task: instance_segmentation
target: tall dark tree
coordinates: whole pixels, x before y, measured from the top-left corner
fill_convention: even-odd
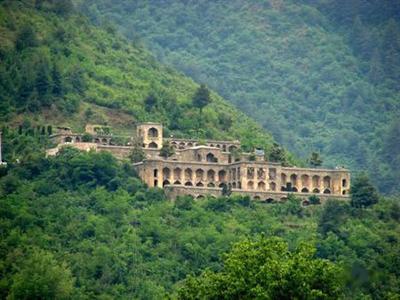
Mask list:
[[[60,68],[57,63],[53,65],[52,74],[52,78],[53,84],[52,91],[53,95],[60,97],[62,97],[64,93],[63,80]]]
[[[37,46],[38,42],[36,36],[36,34],[31,25],[24,25],[19,32],[17,36],[16,43],[16,49],[20,51],[26,48],[31,47]]]
[[[201,113],[204,107],[208,105],[211,101],[210,92],[207,87],[203,84],[201,84],[199,88],[197,90],[192,100],[193,100],[193,105],[197,108],[199,108],[200,112]]]
[[[318,152],[312,152],[310,158],[309,157],[309,162],[310,166],[315,167],[321,166],[323,161],[322,160]]]
[[[368,207],[378,202],[379,198],[376,188],[372,185],[368,177],[364,172],[357,177],[353,180],[350,192],[351,192],[351,206],[358,208],[363,208]]]

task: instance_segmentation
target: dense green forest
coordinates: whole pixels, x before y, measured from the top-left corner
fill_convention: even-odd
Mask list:
[[[117,160],[108,153],[81,152],[67,146],[55,157],[45,157],[45,149],[52,146],[49,136],[57,125],[71,126],[73,130],[82,130],[86,123],[109,124],[116,133],[129,133],[139,121],[160,121],[166,125],[166,135],[186,136],[202,138],[242,139],[244,151],[259,147],[266,149],[267,158],[298,165],[304,164],[278,145],[264,129],[218,95],[212,88],[231,98],[222,82],[204,72],[189,75],[195,79],[206,82],[211,90],[211,103],[200,103],[200,95],[209,91],[177,71],[158,62],[142,44],[144,30],[137,27],[125,38],[112,23],[103,22],[104,8],[120,11],[114,15],[116,22],[125,13],[138,14],[140,6],[121,6],[123,2],[109,1],[116,5],[104,7],[102,1],[90,2],[42,0],[0,1],[0,125],[3,135],[3,158],[9,164],[0,166],[0,299],[270,299],[400,299],[400,203],[398,197],[381,197],[365,174],[353,177],[350,202],[332,200],[321,206],[315,197],[313,204],[305,207],[293,196],[279,203],[256,202],[247,197],[236,196],[195,200],[190,197],[180,197],[174,201],[166,198],[162,189],[148,188],[137,176],[130,162]],[[369,144],[391,165],[383,165],[381,160],[375,160],[376,171],[384,167],[387,173],[396,166],[399,141],[399,126],[380,123],[391,119],[397,108],[394,98],[395,80],[385,73],[385,80],[370,87],[381,97],[379,103],[372,101],[357,105],[375,119],[366,119],[363,111],[346,119],[334,109],[316,124],[330,132],[319,141],[323,147],[335,131],[330,126],[334,110],[339,124],[346,123],[357,135],[361,126]],[[327,47],[347,47],[350,61],[339,59],[342,52],[331,49],[330,53],[357,74],[349,73],[342,78],[372,84],[356,71],[363,58],[336,34],[347,31],[344,21],[331,13],[339,8],[318,6],[312,1],[300,5],[272,0],[274,11],[269,4],[252,6],[253,13],[267,13],[277,28],[304,21],[288,9],[309,8],[309,14],[321,15],[319,41]],[[190,42],[184,31],[186,23],[211,38],[205,27],[191,22],[200,17],[207,23],[218,19],[220,6],[226,8],[226,24],[219,29],[237,31],[228,25],[234,13],[243,12],[236,22],[244,22],[248,10],[242,9],[245,2],[233,1],[235,10],[225,2],[185,1],[195,12],[201,4],[203,14],[179,21],[183,41]],[[172,13],[181,2],[159,1],[157,7],[149,0],[150,15],[142,21],[150,40],[155,24],[162,20],[159,12]],[[169,62],[168,56],[179,55],[183,64],[190,60],[199,62],[199,68],[204,68],[200,59],[159,48],[152,42],[151,47],[163,62]],[[387,28],[380,15],[362,12],[376,21],[360,19],[369,25],[367,32],[380,38],[380,29]],[[298,115],[287,110],[289,98],[281,97],[279,104],[294,128],[299,129],[293,119]],[[245,56],[254,48],[248,35],[242,35],[245,47],[238,51]],[[288,129],[279,136],[273,127],[264,126],[272,131],[279,142],[288,143]],[[257,113],[279,120],[281,114],[268,115],[261,102],[257,102]],[[284,87],[290,80],[283,75],[271,81]],[[166,23],[159,36],[171,41],[176,32],[165,34]],[[256,62],[252,74],[245,79],[253,82],[259,69]],[[232,79],[227,72],[225,80],[240,87],[240,82]],[[324,150],[316,147],[305,150],[296,143],[301,155],[309,150]],[[323,154],[327,164],[340,160]],[[329,32],[338,37],[333,44],[328,43]],[[393,8],[382,6],[388,19]],[[351,143],[355,153],[358,139],[352,136]],[[341,89],[342,85],[332,82],[329,89]],[[282,34],[277,34],[271,42],[281,42]],[[286,65],[279,65],[284,69],[291,67],[289,56]],[[286,31],[286,38],[293,38],[296,34]],[[381,141],[373,135],[375,129],[380,133]],[[246,97],[241,98],[249,105],[255,104]],[[311,114],[302,123],[307,128]],[[229,69],[235,65],[230,61],[224,66]],[[393,185],[392,177],[387,177],[388,186]],[[310,137],[304,139],[304,144],[311,144]],[[331,24],[339,24],[333,33]],[[255,16],[248,25],[255,26]],[[236,68],[245,68],[249,64],[244,63]],[[135,23],[144,18],[137,15]],[[210,8],[215,16],[210,20]]]
[[[213,1],[159,0],[141,1],[118,0],[114,1],[76,1],[85,12],[96,23],[116,22],[121,32],[133,41],[141,41],[153,51],[159,60],[177,68],[197,81],[206,83],[270,131],[276,140],[301,157],[307,158],[312,151],[321,152],[325,166],[345,165],[355,171],[367,170],[384,193],[399,192],[399,185],[395,183],[400,175],[398,166],[400,162],[400,100],[400,2],[389,0],[303,1],[279,0],[259,1],[253,0]]]
[[[200,113],[191,100],[198,86],[195,82],[170,68],[166,67],[159,63],[141,46],[131,42],[119,35],[110,24],[101,28],[94,27],[85,16],[79,14],[70,1],[3,1],[0,7],[0,99],[0,122],[12,126],[22,125],[27,128],[47,125],[68,126],[77,131],[82,131],[86,123],[111,124],[115,133],[131,134],[135,124],[141,121],[158,121],[164,123],[166,136],[172,135],[202,138],[241,139],[244,150],[251,150],[255,147],[264,148],[267,155],[283,149],[273,143],[271,135],[215,93],[211,93],[212,102],[205,107],[200,119]],[[284,152],[281,160],[298,164],[290,153]]]
[[[183,299],[205,299],[238,298],[247,299],[292,296],[301,299],[397,299],[400,294],[400,208],[398,199],[380,198],[377,204],[359,207],[353,203],[332,200],[325,205],[311,205],[304,208],[296,198],[290,197],[287,202],[274,204],[256,203],[245,197],[213,198],[196,201],[189,197],[182,197],[173,202],[167,200],[161,189],[147,188],[137,177],[129,164],[117,161],[108,153],[88,153],[66,148],[57,157],[45,158],[40,152],[41,146],[47,142],[45,137],[20,134],[16,131],[7,131],[5,136],[9,143],[30,145],[32,155],[28,161],[9,165],[7,171],[0,168],[0,298],[5,299],[157,299],[169,297]],[[365,199],[364,186],[359,190]]]

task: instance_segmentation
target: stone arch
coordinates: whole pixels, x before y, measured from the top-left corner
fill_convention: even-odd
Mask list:
[[[323,193],[326,194],[331,194],[331,192],[329,188],[326,188]]]
[[[225,183],[221,183],[218,185],[219,188],[223,188],[226,184]]]
[[[72,137],[68,136],[64,138],[64,142],[67,143],[72,143],[73,140]]]
[[[304,187],[308,187],[309,185],[309,175],[305,174],[301,175],[301,185]]]
[[[169,185],[170,184],[169,180],[164,180],[163,183],[163,188],[165,185]]]
[[[192,182],[188,181],[186,183],[185,181],[185,186],[193,186]]]
[[[207,187],[215,187],[215,184],[211,182],[207,184]]]
[[[236,182],[233,182],[232,184],[232,188],[236,188]]]
[[[199,187],[204,187],[204,185],[201,181],[197,183],[196,186]]]
[[[313,191],[313,193],[320,193],[320,190],[318,188],[314,188]]]
[[[184,142],[180,142],[178,148],[180,149],[184,149],[185,147],[185,143]]]
[[[290,182],[292,187],[296,187],[297,185],[297,176],[296,174],[292,174],[290,177]]]
[[[209,162],[214,163],[218,162],[218,160],[214,155],[213,153],[208,153],[206,156],[206,161]]]
[[[303,193],[309,193],[309,192],[308,188],[304,187],[301,191]]]
[[[269,187],[270,185],[270,190],[272,191],[276,191],[276,183],[274,182],[270,182]]]
[[[346,195],[346,190],[343,190],[342,193],[342,195]]]
[[[286,186],[287,180],[287,175],[284,173],[282,173],[281,176],[281,180],[282,186]]]
[[[148,137],[150,138],[154,138],[158,137],[159,134],[157,129],[153,127],[151,127],[148,131]]]
[[[320,177],[318,175],[314,175],[312,178],[312,187],[315,188],[319,188],[320,184]]]
[[[181,185],[181,182],[178,180],[177,179],[174,183],[174,185]]]
[[[248,187],[248,189],[253,190],[254,188],[254,182],[252,181],[248,181],[247,185]]]
[[[188,169],[185,169],[184,174],[185,180],[192,180],[193,176],[193,172],[190,168],[186,168]]]
[[[221,148],[221,147],[218,143],[216,146],[217,148]]]
[[[101,139],[102,144],[107,144],[108,142],[106,138],[102,138],[102,141]]]
[[[224,170],[220,170],[218,173],[218,180],[219,182],[223,182],[226,181],[226,171]]]
[[[266,187],[266,186],[265,182],[261,181],[259,183],[258,181],[257,189],[260,190],[265,191]]]
[[[268,198],[264,201],[267,203],[273,203],[274,201],[274,199],[272,198]]]
[[[79,136],[78,135],[75,139],[75,142],[79,142],[77,143],[81,142],[81,140]]]
[[[163,178],[166,179],[170,179],[171,173],[170,169],[166,167],[164,167],[163,170]]]
[[[207,180],[210,181],[215,181],[215,171],[211,169],[207,171]]]
[[[214,147],[214,144],[210,144],[210,147]]]
[[[195,173],[196,175],[196,180],[201,180],[199,181],[203,180],[204,174],[204,170],[202,169],[197,169]]]
[[[238,148],[236,146],[232,145],[228,147],[228,152],[232,152],[231,153],[237,150]]]
[[[158,147],[157,143],[153,142],[149,143],[148,147],[151,148],[156,148],[154,149],[158,148]]]
[[[342,179],[342,187],[346,187],[347,185],[347,180],[346,179]]]
[[[190,142],[186,145],[189,147],[193,147],[193,143],[191,142]]]
[[[182,171],[178,166],[177,168],[175,168],[173,172],[174,176],[174,179],[179,180],[181,179]]]
[[[240,189],[242,188],[241,183],[239,180],[237,183],[237,188]]]
[[[296,187],[292,187],[292,192],[298,192],[298,189]]]
[[[323,179],[323,183],[324,189],[328,189],[327,188],[329,189],[331,186],[331,177],[329,176],[325,176]]]

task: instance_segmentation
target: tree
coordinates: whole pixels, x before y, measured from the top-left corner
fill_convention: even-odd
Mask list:
[[[164,143],[160,151],[160,156],[166,159],[171,156],[175,154],[175,152],[174,148],[170,146],[170,144],[166,142],[167,143]]]
[[[36,35],[31,25],[24,25],[19,32],[17,36],[16,43],[16,49],[19,51],[29,47],[33,47],[37,46],[38,42],[37,41]]]
[[[269,160],[273,162],[282,162],[282,163],[286,162],[286,156],[285,151],[279,144],[275,143],[274,143],[270,151],[269,156]]]
[[[202,112],[203,108],[208,105],[211,101],[210,92],[207,87],[203,84],[201,84],[194,95],[192,101],[194,107],[198,108],[200,112],[199,129],[201,128]]]
[[[53,86],[52,91],[53,95],[61,97],[64,93],[63,81],[61,72],[59,67],[58,64],[54,64],[52,71],[52,76]]]
[[[312,152],[310,158],[309,157],[309,162],[310,166],[315,167],[321,166],[323,161],[322,160],[320,157],[319,153],[315,152]]]
[[[351,206],[358,208],[365,208],[377,203],[379,199],[379,196],[376,189],[370,182],[368,176],[364,173],[363,173],[357,177],[353,180],[352,185],[350,190],[351,196]]]
[[[288,243],[278,237],[270,238],[262,237],[254,241],[248,240],[235,244],[231,252],[226,255],[222,271],[214,272],[207,270],[197,277],[188,277],[178,291],[178,299],[335,299],[340,298],[343,285],[342,274],[342,269],[329,261],[315,257],[316,249],[308,244],[302,244],[293,251],[289,250]]]
[[[150,93],[146,98],[144,102],[145,108],[146,111],[149,112],[157,105],[158,101],[157,97],[152,93]]]
[[[143,161],[146,157],[144,152],[142,148],[139,144],[135,144],[132,150],[129,155],[129,160],[130,158],[131,162],[135,163]]]
[[[229,197],[231,195],[232,191],[230,186],[229,186],[225,183],[223,183],[222,190],[222,195],[225,196]]]
[[[51,253],[42,250],[34,249],[27,259],[23,263],[21,269],[12,277],[13,283],[10,290],[9,299],[70,299],[73,291],[73,283],[74,281],[70,271],[65,264],[58,264]]]

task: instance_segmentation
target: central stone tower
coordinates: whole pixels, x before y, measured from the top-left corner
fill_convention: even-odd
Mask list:
[[[157,123],[147,122],[148,123],[144,123],[138,124],[137,129],[137,136],[141,139],[142,143],[143,148],[154,149],[160,149],[162,148],[163,140],[163,128],[161,124]]]

